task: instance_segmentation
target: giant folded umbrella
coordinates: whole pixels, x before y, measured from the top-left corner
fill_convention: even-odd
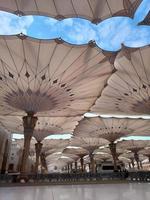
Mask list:
[[[96,102],[94,106],[90,109],[94,112],[102,114],[130,115],[150,115],[150,78],[149,80],[150,74],[150,61],[149,57],[150,53],[150,48],[148,45],[147,47],[141,48],[137,50],[124,48],[118,55],[115,60],[114,66],[117,70],[111,77],[108,82],[107,87],[103,91],[100,98]]]
[[[140,135],[141,131],[143,133],[149,133],[150,129],[150,120],[134,119],[130,119],[124,118],[126,119],[112,118],[111,118],[91,117],[93,118],[86,118],[82,119],[76,128],[74,132],[74,134],[76,137],[95,138],[93,139],[98,138],[98,139],[103,138],[107,140],[109,144],[109,146],[114,162],[114,169],[117,170],[117,166],[116,163],[118,155],[117,156],[116,148],[116,144],[117,140],[124,136],[127,136],[132,134],[136,135]]]
[[[139,152],[145,148],[145,147],[149,147],[150,146],[150,142],[147,140],[125,140],[123,141],[122,141],[118,143],[118,147],[123,149],[130,150],[133,154],[135,160],[137,164],[137,168],[140,169],[140,165]]]
[[[38,117],[38,121],[37,122],[33,133],[33,137],[35,138],[37,142],[35,144],[36,159],[35,168],[35,172],[39,171],[38,170],[39,161],[40,155],[42,151],[42,147],[43,145],[42,141],[48,136],[57,134],[61,135],[66,134],[72,134],[74,129],[78,123],[78,121],[82,118],[79,116],[75,117]],[[21,117],[13,116],[0,116],[0,118],[1,126],[8,130],[12,133],[16,133],[23,134],[23,126]],[[53,147],[49,146],[49,149]]]
[[[100,147],[101,146],[103,146],[108,145],[108,141],[104,139],[100,138],[89,137],[83,136],[82,137],[78,136],[80,137],[75,137],[71,138],[71,144],[72,146],[81,147],[87,150],[89,153],[91,168],[90,171],[94,173],[95,173],[95,168],[94,153],[93,155],[94,150]],[[81,161],[81,167],[83,173],[84,170],[83,169],[84,161],[82,156]]]
[[[23,152],[23,165],[22,172],[24,172],[31,138],[33,134],[33,131],[37,121],[37,116],[55,116],[59,117],[80,116],[87,112],[95,101],[97,97],[101,92],[107,80],[112,73],[113,67],[100,49],[96,47],[94,43],[90,43],[89,45],[76,46],[66,43],[60,39],[50,40],[40,40],[27,37],[21,34],[14,36],[0,36],[0,81],[1,85],[0,90],[0,115],[11,116],[23,116],[23,121],[25,140],[25,155]],[[27,116],[23,115],[27,112]]]

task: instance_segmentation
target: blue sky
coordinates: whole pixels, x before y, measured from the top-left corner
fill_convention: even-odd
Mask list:
[[[78,18],[73,18],[65,19],[61,21],[58,21],[54,19],[49,17],[39,16],[25,16],[21,17],[8,13],[4,12],[0,12],[0,34],[5,34],[9,35],[13,34],[17,34],[21,32],[29,36],[42,39],[49,39],[56,38],[60,37],[66,41],[73,44],[85,44],[94,39],[99,47],[105,50],[112,51],[116,51],[120,49],[122,43],[129,47],[141,47],[150,44],[150,26],[136,25],[143,20],[150,10],[150,0],[143,0],[143,1],[135,13],[134,19],[126,17],[114,17],[103,21],[97,25],[93,24],[89,21],[84,19]]]
[[[127,137],[123,137],[119,140],[150,140],[150,137],[148,136],[140,137],[142,136],[129,136]],[[58,134],[59,135],[55,134],[57,135],[51,135],[45,138],[50,139],[70,139],[71,137],[71,135],[70,134],[66,134],[62,135]],[[13,134],[13,139],[23,139],[24,137],[24,135],[22,134]]]

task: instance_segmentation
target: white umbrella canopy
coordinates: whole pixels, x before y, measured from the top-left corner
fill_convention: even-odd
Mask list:
[[[66,146],[68,146],[69,142],[69,140],[65,139],[44,139],[42,143],[43,143],[42,150],[42,151],[45,155],[47,160],[47,157],[51,157],[51,155],[55,155],[54,157],[58,156],[58,155],[62,154],[63,151]]]
[[[46,137],[50,135],[59,134],[72,134],[74,130],[74,129],[78,123],[78,121],[82,118],[80,117],[40,117],[37,122],[35,127],[33,135],[36,139],[37,141],[41,141]]]
[[[74,154],[70,154],[61,152],[56,152],[52,154],[48,156],[47,155],[47,160],[53,159],[57,158],[55,159],[64,158],[66,158],[64,157],[72,159],[74,161],[78,159],[79,157],[78,156]]]
[[[150,145],[149,147],[145,147],[144,149],[139,152],[142,154],[146,154],[144,153],[150,154]]]
[[[130,152],[128,153],[126,153],[120,156],[119,159],[120,160],[124,161],[122,160],[125,159],[123,160],[127,159],[127,162],[129,160],[130,161],[134,159],[135,159],[134,153]],[[147,159],[147,156],[145,156],[139,153],[139,157],[138,155],[139,159],[140,162],[141,160],[141,162]]]
[[[103,138],[107,140],[107,144],[109,144],[109,146],[114,162],[114,169],[117,170],[117,163],[116,163],[118,158],[119,152],[117,154],[117,148],[124,150],[126,150],[120,146],[116,145],[117,140],[124,136],[129,136],[127,135],[136,134],[134,135],[141,133],[141,131],[145,131],[145,133],[149,133],[150,128],[149,124],[150,124],[148,119],[148,121],[144,120],[135,120],[131,119],[107,118],[95,117],[91,117],[93,118],[86,118],[82,119],[76,128],[73,134],[77,137],[96,138],[98,139]]]
[[[48,170],[49,172],[58,171],[59,173],[59,169],[60,171],[63,167],[67,166],[67,163],[65,161],[59,160],[55,160],[55,161],[47,163]]]
[[[70,140],[70,145],[73,146],[81,147],[87,150],[90,154],[94,152],[94,150],[100,147],[101,146],[103,146],[108,145],[108,141],[104,139],[96,138],[78,137],[72,137]]]
[[[100,148],[95,150],[94,153],[97,154],[102,153],[106,153],[111,154],[110,148],[108,147],[104,147],[106,148]],[[120,148],[116,148],[116,152],[118,156],[124,153],[125,151],[125,150]]]
[[[0,115],[22,116],[26,113],[32,113],[38,116],[61,117],[80,116],[89,110],[91,106],[95,101],[98,95],[100,94],[113,70],[113,66],[107,60],[103,53],[98,47],[91,45],[85,45],[77,46],[66,43],[59,39],[51,40],[40,40],[27,37],[23,35],[17,35],[15,36],[0,36],[0,66],[1,72],[0,81],[1,85],[0,92]],[[90,55],[87,55],[90,50]]]
[[[145,148],[147,149],[142,149],[140,152],[139,150],[139,154],[141,154],[149,158],[150,160],[150,148]]]
[[[77,126],[74,131],[74,135],[78,137],[94,137],[107,139],[109,142],[113,142],[122,137],[130,135],[149,135],[150,133],[150,120],[136,119],[120,118],[122,119],[116,118],[110,118],[94,117],[90,118],[86,117],[87,118],[82,119]]]
[[[2,127],[3,127],[12,133],[14,133],[23,134],[23,127],[22,118],[19,116],[2,116],[1,114],[0,118],[0,122]]]
[[[74,159],[70,157],[61,155],[62,156],[55,156],[57,157],[53,156],[48,156],[46,159],[48,165],[52,163],[54,163],[58,161],[62,161],[66,163],[70,163],[74,162]]]
[[[68,139],[44,139],[43,142],[43,151],[47,152],[48,151],[54,151],[55,148],[56,150],[59,149],[64,149],[67,145],[68,147],[69,141]]]
[[[85,149],[81,147],[77,147],[69,146],[70,147],[66,147],[63,151],[63,153],[70,154],[74,154],[80,157],[80,156],[88,154],[88,151]]]
[[[86,0],[53,0],[21,0],[1,0],[0,3],[0,9],[2,10],[11,12],[20,15],[44,15],[56,18],[61,19],[69,17],[82,17],[90,20],[96,22],[107,18],[116,15],[120,15],[133,17],[134,13],[134,12],[138,6],[140,4],[141,0],[133,0],[129,1],[123,0],[118,0],[116,5],[115,0],[100,0],[102,1],[96,0],[92,1]]]
[[[112,155],[108,153],[100,152],[96,152],[98,153],[94,154],[94,160],[98,161],[99,160],[105,161],[109,159],[112,159]]]
[[[10,134],[10,132],[8,131],[9,130],[4,127],[3,126],[0,122],[0,136],[7,134]]]
[[[120,52],[116,58],[114,65],[117,70],[111,77],[108,82],[108,85],[103,91],[100,98],[96,101],[95,105],[91,109],[91,111],[102,114],[131,115],[150,115],[150,100],[149,102],[150,96],[150,70],[149,65],[150,67],[150,61],[149,57],[150,53],[150,46],[146,46],[148,47],[141,48],[137,50],[127,49]]]
[[[47,147],[43,147],[42,150],[43,154],[44,152],[46,156],[48,156],[54,153],[61,152],[59,153],[63,152],[64,148],[65,147],[59,148],[60,147],[53,148]]]
[[[131,160],[127,157],[125,157],[121,155],[121,157],[120,155],[118,159],[124,163],[127,164],[131,162]]]
[[[46,137],[50,135],[59,134],[72,134],[74,129],[78,123],[79,119],[80,121],[82,117],[78,116],[76,117],[38,117],[38,120],[35,127],[33,135],[37,141],[41,141]],[[11,132],[12,133],[24,134],[23,133],[23,127],[22,118],[19,116],[0,116],[0,122],[4,128],[5,128]]]
[[[122,157],[123,157],[130,160],[130,161],[134,159],[134,153],[132,152],[127,152],[123,153],[120,157],[119,155],[119,160],[121,156]]]
[[[150,145],[150,141],[146,140],[124,140],[117,143],[118,148],[123,148],[121,149],[128,150],[134,152],[138,152],[146,147],[149,147]]]

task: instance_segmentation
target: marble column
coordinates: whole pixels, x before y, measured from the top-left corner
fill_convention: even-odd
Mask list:
[[[134,151],[134,158],[137,164],[137,169],[139,170],[140,169],[139,160],[139,156],[137,152],[138,151]]]
[[[116,147],[116,143],[112,142],[109,144],[109,147],[113,158],[114,166],[114,171],[117,171],[117,160]]]
[[[77,168],[77,161],[75,161],[75,171],[76,173],[78,169]]]
[[[33,132],[37,121],[37,117],[33,116],[33,113],[28,113],[26,117],[25,115],[23,118],[24,136],[24,144],[22,158],[21,164],[21,168],[20,170],[21,174],[26,174],[27,172],[27,165],[29,153],[30,147],[30,142],[33,135]]]
[[[139,163],[140,164],[140,168],[143,169],[143,165],[141,160]]]
[[[39,160],[42,148],[43,145],[39,140],[35,145],[36,157],[35,170],[36,173],[38,173]]]
[[[133,170],[135,166],[134,161],[134,157],[133,159],[132,157],[131,162],[133,168]]]
[[[70,172],[70,168],[68,163],[67,168],[68,175]]]
[[[95,173],[95,163],[94,156],[91,152],[89,155],[90,159],[90,172]]]
[[[45,153],[41,153],[40,155],[42,168],[42,173],[47,173],[48,171],[46,159],[46,157]]]
[[[85,156],[81,156],[80,159],[81,167],[81,171],[84,172],[84,161],[83,157]]]

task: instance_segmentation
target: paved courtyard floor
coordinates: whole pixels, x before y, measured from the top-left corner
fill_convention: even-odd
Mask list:
[[[18,187],[1,187],[0,190],[0,200],[150,200],[150,184],[146,183],[142,183],[140,184],[136,183],[130,184],[102,184],[96,185],[98,184],[92,185],[76,185],[48,186],[28,186],[22,187],[24,186]]]

